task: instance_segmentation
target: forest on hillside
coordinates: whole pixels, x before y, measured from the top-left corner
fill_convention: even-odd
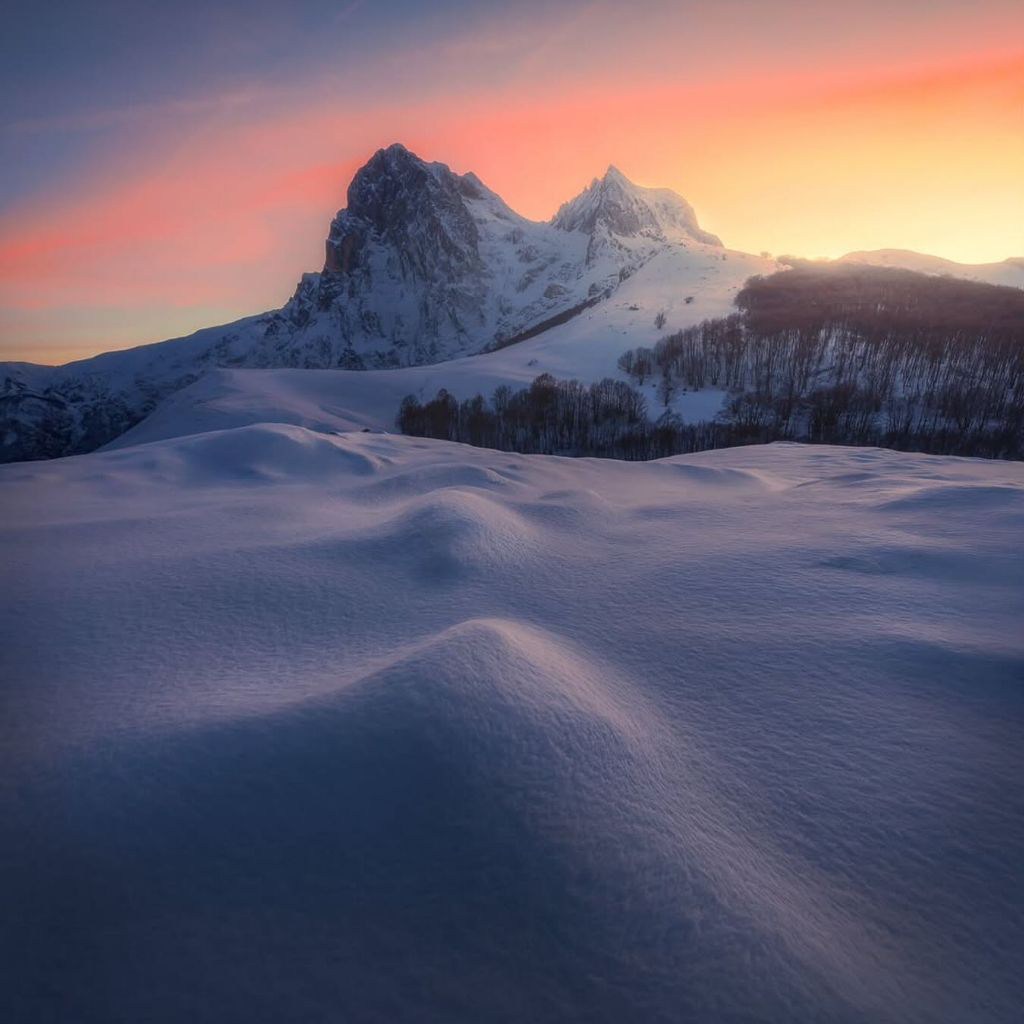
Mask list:
[[[520,391],[500,387],[488,402],[481,394],[461,402],[444,390],[426,404],[407,396],[398,414],[401,431],[506,450],[643,459],[724,446],[782,440],[877,446],[934,453],[1017,459],[1024,457],[1024,290],[870,266],[803,263],[771,276],[751,278],[736,299],[737,313],[668,335],[653,346],[627,350],[618,364],[630,382],[607,379],[589,386],[544,375]],[[722,413],[712,422],[685,425],[670,410],[680,391],[719,388],[729,394]],[[642,390],[653,386],[657,400],[652,410]]]

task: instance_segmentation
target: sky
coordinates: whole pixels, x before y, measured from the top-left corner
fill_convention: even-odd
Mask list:
[[[638,184],[673,188],[694,204],[702,225],[737,250],[816,257],[874,248],[908,248],[970,263],[1024,256],[1024,9],[1019,0],[719,0],[715,2],[490,0],[295,0],[289,2],[98,0],[7,4],[0,42],[0,358],[55,363],[179,335],[282,305],[303,271],[321,268],[326,231],[354,172],[376,149],[397,141],[460,172],[474,171],[523,215],[543,220],[613,163]]]

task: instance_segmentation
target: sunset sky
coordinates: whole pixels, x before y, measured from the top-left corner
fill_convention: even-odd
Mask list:
[[[52,363],[177,335],[282,304],[302,271],[321,267],[324,237],[353,172],[376,148],[400,140],[422,156],[475,172],[522,214],[544,219],[612,162],[639,184],[674,187],[695,206],[702,224],[733,248],[820,257],[879,247],[909,248],[971,263],[1024,255],[1024,10],[1019,0],[849,0],[719,0],[715,3],[355,0],[151,3],[99,1],[8,5],[0,41],[0,358]]]

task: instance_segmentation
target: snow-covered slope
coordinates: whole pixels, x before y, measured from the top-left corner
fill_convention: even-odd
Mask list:
[[[1024,258],[1010,258],[1000,262],[985,264],[964,264],[938,257],[900,249],[882,249],[878,250],[853,252],[841,257],[837,262],[863,263],[875,266],[900,268],[935,275],[942,275],[978,281],[991,284],[1024,288]]]
[[[654,287],[672,304],[729,269],[734,291],[753,264],[763,271],[773,264],[748,256],[725,268],[722,243],[699,228],[691,206],[670,191],[639,188],[612,168],[548,223],[532,222],[514,212],[473,174],[458,175],[440,163],[426,163],[398,144],[376,153],[351,181],[347,205],[331,223],[322,272],[304,275],[291,300],[279,310],[163,343],[52,368],[0,363],[0,461],[92,450],[149,414],[163,398],[217,367],[385,368],[427,364],[508,344],[540,334],[614,299],[631,276],[645,273],[652,260],[664,256]],[[673,259],[684,272],[668,289],[661,277]],[[581,352],[573,361],[585,365],[589,355]]]
[[[291,423],[316,429],[345,430],[361,427],[392,430],[400,401],[408,393],[427,400],[443,387],[461,399],[480,393],[489,397],[498,385],[524,386],[542,373],[590,381],[623,376],[616,366],[620,353],[635,345],[653,344],[664,334],[732,311],[735,294],[749,276],[774,270],[774,263],[756,256],[698,245],[671,248],[652,256],[641,271],[623,281],[612,298],[531,339],[491,352],[435,364],[385,370],[211,370],[193,384],[168,397],[150,416],[108,445],[112,448],[192,433],[269,421]],[[713,419],[725,395],[719,390],[679,393],[673,400],[673,410],[684,419]],[[658,328],[654,321],[659,311],[665,314],[665,326]]]
[[[1024,861],[1022,713],[1024,467],[1018,464],[779,445],[634,464],[511,455],[404,437],[317,434],[293,426],[259,425],[66,459],[0,467],[0,557],[13,583],[0,591],[0,667],[5,707],[0,755],[6,1017],[21,1022],[542,1021],[1017,1022],[1022,1001],[1020,864]]]

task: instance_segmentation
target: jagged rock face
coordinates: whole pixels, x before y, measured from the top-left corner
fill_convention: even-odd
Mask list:
[[[133,409],[123,394],[110,392],[102,383],[88,378],[69,380],[61,387],[49,386],[39,391],[6,374],[0,381],[0,462],[58,457],[91,451],[112,440],[139,422],[153,408],[141,392]]]
[[[441,165],[424,163],[399,145],[378,152],[356,175],[348,189],[348,205],[332,222],[326,245],[325,274],[353,275],[371,269],[359,260],[368,240],[394,248],[403,274],[414,279],[429,280],[462,276],[482,271],[478,229],[463,199],[484,199],[482,190]]]
[[[378,152],[356,175],[348,192],[348,205],[333,221],[327,243],[324,269],[320,275],[307,275],[270,333],[299,329],[309,335],[328,319],[330,333],[321,335],[318,352],[329,352],[338,365],[382,366],[437,361],[531,334],[554,317],[580,309],[611,290],[662,246],[697,242],[719,246],[719,239],[700,230],[691,206],[670,191],[637,188],[614,168],[560,211],[549,225],[522,219],[472,174],[458,175],[440,163],[426,163],[398,144]]]
[[[699,229],[691,206],[670,191],[638,188],[613,169],[563,208],[549,224],[520,217],[473,174],[458,175],[442,164],[425,162],[398,144],[377,152],[350,182],[347,206],[331,222],[322,272],[303,274],[292,298],[280,310],[155,346],[106,355],[61,368],[0,367],[0,380],[10,378],[0,393],[0,461],[75,453],[98,447],[143,418],[160,400],[213,367],[381,368],[428,363],[483,351],[542,333],[602,301],[651,257],[669,246],[721,243]]]
[[[427,164],[397,144],[377,153],[354,177],[348,192],[348,205],[333,220],[326,244],[325,266],[316,286],[315,310],[335,313],[338,340],[353,345],[361,336],[379,344],[408,350],[415,362],[436,360],[485,327],[489,269],[480,254],[480,231],[466,200],[487,200],[488,194],[473,178],[458,176],[441,164]]]

